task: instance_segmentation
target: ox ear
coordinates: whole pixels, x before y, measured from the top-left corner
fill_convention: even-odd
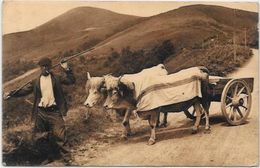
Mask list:
[[[134,83],[127,81],[120,81],[118,87],[119,87],[120,95],[123,96],[132,96],[133,94],[134,88],[134,86],[135,88]]]
[[[91,79],[90,73],[88,71],[87,74],[87,80]]]
[[[100,85],[99,90],[101,93],[105,93],[106,91],[105,80],[103,80]]]
[[[125,80],[121,80],[120,83],[124,84],[128,89],[133,90],[134,90],[135,87],[133,82],[132,82]]]
[[[121,82],[120,81],[118,85],[119,93],[121,96],[122,97],[128,94],[129,90],[125,84]]]

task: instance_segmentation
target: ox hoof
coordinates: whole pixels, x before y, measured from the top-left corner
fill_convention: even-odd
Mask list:
[[[157,142],[153,139],[149,139],[148,143],[146,144],[149,145],[153,145]]]
[[[162,123],[162,125],[161,123],[159,127],[162,128],[166,128],[167,127],[167,123]]]
[[[121,135],[120,139],[125,141],[129,139],[128,138],[127,135]]]
[[[192,129],[192,132],[190,133],[194,134],[198,133],[198,129]]]
[[[132,136],[135,134],[131,132],[130,132],[129,133],[128,132],[126,136],[128,136],[126,137]]]
[[[207,129],[205,129],[204,132],[206,134],[210,134],[211,133],[211,129],[209,128]]]

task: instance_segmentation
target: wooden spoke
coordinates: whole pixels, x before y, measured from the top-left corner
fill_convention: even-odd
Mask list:
[[[231,106],[232,104],[233,103],[229,103],[226,107],[227,108]]]
[[[231,100],[232,100],[234,99],[228,96],[225,96]]]
[[[240,106],[244,108],[247,110],[247,109],[248,108],[243,105]]]
[[[241,117],[242,119],[243,117],[243,115],[240,109],[239,108],[238,106],[236,109],[239,114]]]
[[[235,89],[233,95],[233,97],[237,95],[236,92],[237,94],[238,86],[240,84],[236,84]]]
[[[233,110],[234,120],[236,123],[237,119],[236,110],[235,108]]]
[[[249,95],[244,95],[246,96],[242,97],[242,99],[249,97]]]
[[[237,95],[240,95],[245,88],[244,86],[238,93]]]
[[[230,120],[231,119],[233,112],[233,107],[232,105],[229,112],[230,112],[229,115]]]

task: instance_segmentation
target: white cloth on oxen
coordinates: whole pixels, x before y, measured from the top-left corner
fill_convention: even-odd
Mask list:
[[[186,69],[170,75],[156,76],[149,76],[137,78],[140,80],[130,81],[134,82],[135,88],[135,97],[137,101],[137,111],[147,111],[161,106],[173,104],[181,102],[190,100],[197,96],[202,98],[201,89],[201,79],[206,79],[207,74],[203,72],[197,67]]]
[[[165,68],[163,64],[159,64],[156,66],[154,66],[150,68],[144,69],[140,72],[135,74],[126,74],[122,76],[121,81],[122,82],[126,81],[129,82],[133,82],[135,85],[135,95],[139,95],[141,90],[142,90],[141,86],[142,86],[140,82],[147,78],[159,76],[164,76],[168,74],[168,72]]]
[[[150,68],[144,69],[140,72],[137,74],[145,75],[149,75],[149,76],[153,75],[160,76],[166,75],[168,74],[167,70],[166,70],[164,65],[163,64],[159,64],[156,66],[154,66]]]

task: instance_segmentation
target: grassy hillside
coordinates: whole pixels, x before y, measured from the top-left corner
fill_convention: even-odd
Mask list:
[[[210,73],[210,75],[222,76],[226,76],[228,73],[232,72],[243,65],[244,64],[252,57],[252,52],[250,48],[246,48],[243,46],[236,46],[236,60],[234,60],[234,54],[233,45],[218,45],[220,46],[216,46],[204,49],[182,50],[178,55],[170,57],[164,62],[166,68],[169,72],[170,73],[174,73],[180,70],[191,67],[196,66],[204,66],[208,68]]]
[[[40,57],[47,56],[55,60],[63,56],[67,56],[77,52],[79,52],[97,44],[97,43],[102,41],[114,34],[121,31],[130,26],[140,21],[140,17],[119,14],[107,10],[88,7],[80,7],[71,10],[30,31],[8,34],[3,36],[3,55],[4,81],[11,79],[29,69],[33,68],[33,66],[27,67],[30,65],[34,65]],[[14,67],[15,64],[19,67]],[[26,65],[24,67],[20,64]]]
[[[215,6],[201,5],[194,5],[192,6],[184,7],[164,13],[148,18],[140,23],[133,26],[117,34],[106,40],[109,44],[107,46],[107,50],[102,49],[99,53],[104,53],[112,47],[116,50],[120,50],[125,47],[129,46],[134,49],[148,48],[160,43],[167,39],[171,40],[176,47],[178,49],[190,47],[203,42],[207,42],[209,39],[217,37],[222,40],[229,40],[233,37],[233,29],[238,37],[243,32],[244,28],[248,28],[248,32],[254,31],[258,21],[258,17],[257,13],[243,11],[237,9],[234,16],[234,10],[228,8]]]
[[[166,40],[171,40],[177,52],[184,48],[192,48],[208,44],[211,40],[216,39],[224,44],[232,42],[234,32],[236,41],[239,45],[244,43],[244,32],[246,27],[247,35],[247,44],[254,47],[258,46],[258,35],[256,27],[258,21],[258,17],[257,13],[227,8],[218,6],[200,5],[193,5],[184,7],[147,18],[141,18],[132,16],[116,14],[110,11],[86,7],[75,8],[31,31],[6,35],[3,40],[4,60],[4,81],[14,78],[14,74],[21,74],[23,70],[28,70],[33,63],[28,60],[36,62],[40,56],[49,56],[56,60],[63,56],[67,56],[93,46],[98,43],[100,47],[89,55],[87,59],[98,61],[103,61],[112,48],[119,53],[121,49],[128,47],[132,49],[150,49]],[[92,70],[106,73],[114,70],[112,69],[107,69],[101,65],[90,68]],[[25,66],[9,68],[13,65],[18,65],[21,61]]]
[[[122,49],[128,47],[134,50],[150,50],[156,46],[159,46],[164,40],[170,40],[174,47],[175,53],[179,53],[184,49],[193,49],[206,47],[212,43],[212,41],[218,42],[219,45],[233,44],[233,32],[235,35],[236,44],[240,45],[244,45],[244,28],[247,27],[247,44],[252,47],[258,46],[258,35],[256,27],[258,20],[258,14],[256,13],[239,10],[236,10],[235,15],[233,9],[223,7],[203,5],[194,5],[180,8],[148,18],[141,22],[129,28],[114,35],[102,42],[97,50],[85,56],[85,61],[76,60],[77,68],[81,69],[80,73],[86,73],[83,71],[89,71],[97,75],[101,75],[107,73],[116,72],[116,64],[112,67],[104,66],[104,63],[108,57],[112,49],[117,52],[121,52]],[[82,62],[79,65],[78,62]]]

